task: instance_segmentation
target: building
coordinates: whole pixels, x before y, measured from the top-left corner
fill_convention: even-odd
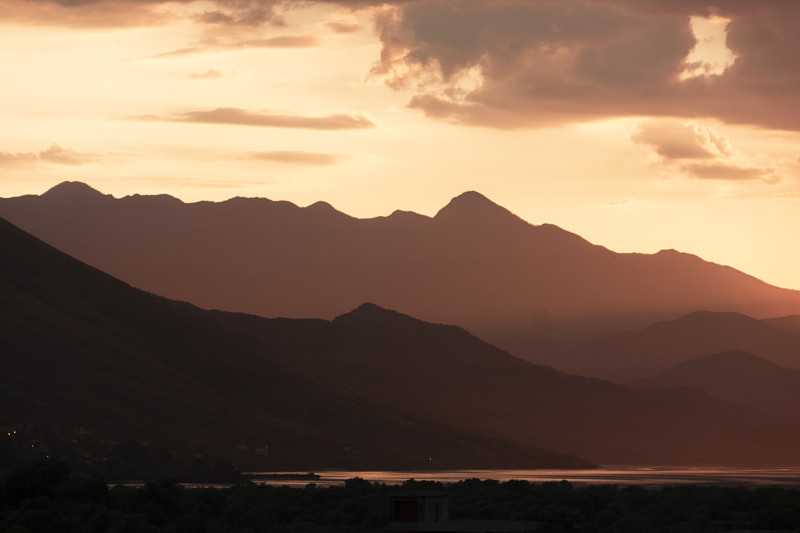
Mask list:
[[[415,491],[413,492],[399,492],[392,496],[391,502],[390,523],[383,531],[402,533],[446,532],[455,533],[529,533],[536,530],[536,521],[473,520],[450,520],[449,513],[449,493],[442,491]]]

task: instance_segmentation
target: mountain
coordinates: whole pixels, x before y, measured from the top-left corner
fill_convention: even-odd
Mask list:
[[[750,352],[776,364],[800,370],[800,335],[774,326],[775,322],[770,320],[762,321],[737,313],[694,312],[677,319],[657,323],[640,330],[614,334],[551,356],[550,363],[565,371],[624,383],[637,378],[649,377],[664,371],[682,362],[712,353],[734,350],[741,350]]]
[[[4,426],[12,419],[25,426],[51,428],[65,440],[74,439],[73,428],[85,428],[99,439],[154,441],[174,449],[184,449],[192,443],[214,453],[235,454],[241,445],[260,448],[270,446],[271,466],[278,469],[335,467],[360,468],[473,467],[487,465],[526,467],[587,465],[582,461],[411,418],[390,406],[355,399],[336,385],[311,379],[284,362],[293,358],[281,344],[262,337],[263,345],[255,346],[252,340],[229,329],[225,322],[250,321],[253,317],[210,312],[140,291],[71,258],[0,219],[0,240],[4,251],[0,259],[0,402]],[[319,329],[338,339],[338,344],[358,352],[358,339],[321,320],[270,321],[257,319],[277,332],[274,337],[313,339]]]
[[[800,420],[800,371],[783,368],[762,358],[741,350],[734,350],[692,359],[654,377],[636,380],[633,384],[637,386],[678,387],[694,387],[724,400],[750,407],[775,416]]]
[[[431,324],[369,303],[331,321],[338,331],[325,336],[321,330],[312,336],[276,337],[279,325],[289,319],[270,321],[271,330],[265,329],[263,320],[253,316],[249,322],[238,321],[230,327],[258,342],[263,338],[283,344],[302,373],[326,383],[334,383],[361,399],[392,406],[409,415],[503,439],[578,455],[602,464],[660,464],[773,462],[779,456],[792,463],[796,451],[788,444],[798,437],[795,425],[782,425],[694,390],[632,389],[602,381],[564,374],[547,367],[529,364],[477,339],[460,327]],[[362,348],[358,353],[341,344],[339,327],[360,336]]]
[[[306,319],[266,319],[253,315],[205,310],[140,291],[69,257],[0,220],[0,337],[2,358],[0,392],[3,420],[18,419],[30,424],[89,428],[108,439],[137,438],[229,450],[242,444],[269,445],[271,462],[278,468],[421,468],[562,467],[588,464],[573,457],[540,451],[546,449],[583,457],[595,463],[638,464],[652,463],[787,464],[795,460],[800,430],[693,390],[633,389],[598,380],[571,376],[518,359],[457,327],[429,323],[369,303],[331,321]]]
[[[265,317],[332,318],[367,301],[433,322],[457,324],[514,353],[536,361],[540,347],[591,333],[637,328],[698,310],[733,311],[759,317],[786,315],[800,311],[800,293],[773,287],[738,271],[674,251],[663,251],[652,255],[615,253],[551,224],[531,225],[475,191],[459,195],[432,217],[398,210],[385,218],[355,219],[322,202],[303,208],[290,203],[259,198],[235,198],[222,202],[185,203],[168,196],[129,196],[119,199],[102,194],[82,183],[66,182],[41,195],[0,199],[0,216],[69,254],[139,288],[204,307],[257,314]]]
[[[761,320],[766,324],[771,326],[800,336],[800,315],[790,315],[792,316],[779,317]]]

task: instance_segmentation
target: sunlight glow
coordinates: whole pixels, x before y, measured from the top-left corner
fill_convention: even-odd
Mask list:
[[[736,57],[726,44],[727,29],[730,19],[715,16],[707,17],[699,17],[693,16],[691,20],[691,26],[697,42],[694,48],[686,59],[686,68],[681,75],[682,80],[703,76],[711,76],[723,74],[734,62]]]

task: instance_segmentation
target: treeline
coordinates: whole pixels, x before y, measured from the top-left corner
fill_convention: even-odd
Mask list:
[[[67,463],[49,460],[21,467],[4,475],[0,487],[0,530],[6,533],[173,532],[190,533],[243,532],[373,532],[388,524],[390,495],[399,490],[447,490],[451,495],[451,519],[537,520],[541,532],[716,532],[736,530],[767,530],[800,531],[800,490],[775,487],[749,488],[680,485],[654,489],[635,487],[599,486],[575,487],[566,482],[533,484],[523,481],[504,482],[469,480],[453,484],[408,481],[402,487],[373,484],[357,478],[346,481],[344,486],[321,487],[310,484],[302,488],[241,484],[226,488],[186,488],[170,480],[150,481],[140,488],[109,486],[102,478],[75,476]]]

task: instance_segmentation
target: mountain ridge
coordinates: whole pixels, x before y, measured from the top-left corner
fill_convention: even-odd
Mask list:
[[[793,420],[800,420],[800,370],[782,367],[764,358],[743,350],[730,350],[687,360],[653,377],[636,379],[631,385],[643,387],[648,386],[669,387],[694,387],[721,399],[749,407],[771,415]]]
[[[539,363],[542,348],[611,331],[641,327],[697,310],[734,311],[761,317],[795,314],[800,310],[800,292],[776,288],[739,271],[678,252],[650,254],[619,254],[551,224],[532,225],[474,191],[457,196],[434,217],[396,211],[390,216],[358,219],[319,203],[303,208],[289,202],[255,198],[236,198],[221,202],[176,203],[161,197],[114,198],[109,195],[76,203],[46,195],[0,199],[0,215],[62,250],[136,286],[175,299],[189,301],[202,307],[252,313],[267,317],[333,318],[367,300],[434,323],[456,324],[511,352]]]
[[[552,354],[550,360],[552,364],[563,370],[625,383],[637,378],[648,378],[689,360],[710,354],[738,350],[751,353],[773,363],[787,368],[800,369],[800,336],[790,330],[781,329],[773,320],[759,320],[740,313],[726,312],[695,311],[675,319],[652,324],[639,330],[616,333],[579,346],[569,351]]]
[[[781,438],[773,437],[774,423],[757,414],[696,391],[636,390],[533,365],[475,337],[459,327],[430,324],[372,304],[358,306],[349,313],[350,325],[317,319],[267,319],[252,315],[205,310],[138,290],[64,254],[0,220],[0,241],[8,252],[0,258],[0,342],[4,343],[0,390],[6,414],[74,427],[90,427],[114,439],[155,437],[239,450],[239,443],[269,444],[271,457],[284,468],[318,468],[331,465],[360,468],[471,467],[588,466],[574,455],[599,463],[671,463],[762,464],[791,461],[800,442],[800,426],[776,426]]]

